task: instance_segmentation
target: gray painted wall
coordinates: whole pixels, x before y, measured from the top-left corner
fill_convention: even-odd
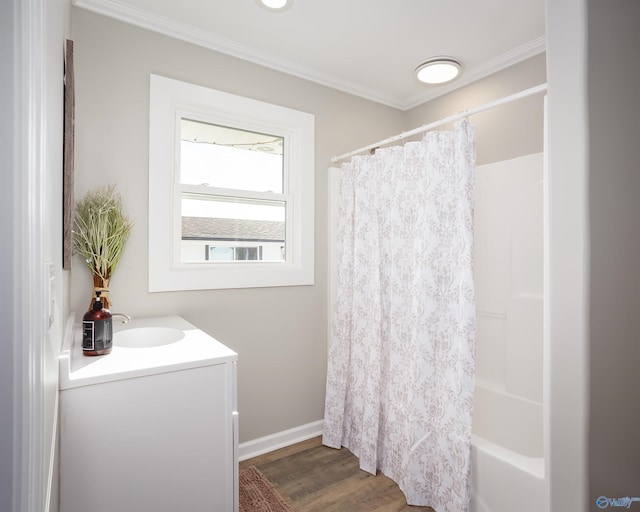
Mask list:
[[[596,497],[640,497],[640,387],[638,380],[640,353],[640,168],[637,149],[640,141],[640,102],[637,95],[640,72],[637,65],[640,48],[640,3],[635,0],[616,0],[609,2],[588,0],[588,103],[589,119],[589,211],[590,237],[590,381],[591,391],[589,431],[590,470],[589,475],[589,501],[592,510],[598,510],[594,505]]]
[[[62,223],[59,219],[62,211],[63,193],[62,179],[63,167],[64,107],[64,84],[62,78],[64,74],[64,60],[66,41],[70,36],[71,6],[70,0],[46,0],[45,5],[46,35],[45,46],[45,138],[46,142],[45,155],[45,196],[44,261],[53,263],[55,281],[54,288],[55,305],[53,311],[53,322],[47,334],[44,350],[45,424],[45,472],[50,475],[49,506],[47,512],[57,512],[59,507],[59,456],[57,441],[59,432],[57,424],[59,357],[66,322],[69,312],[69,272],[62,270]],[[53,223],[48,219],[57,219]]]
[[[319,420],[323,417],[327,343],[326,280],[327,268],[326,243],[327,167],[332,156],[401,131],[403,119],[402,112],[300,79],[78,9],[72,9],[73,36],[76,46],[76,200],[95,185],[116,183],[123,196],[125,209],[135,218],[136,225],[120,266],[112,279],[110,295],[113,300],[113,309],[138,317],[178,313],[239,353],[238,382],[239,390],[240,442],[247,441]],[[148,117],[148,82],[150,72],[315,114],[316,125],[316,161],[315,286],[158,293],[147,293]],[[76,257],[72,271],[71,308],[82,313],[88,306],[92,287],[86,266]]]
[[[0,510],[13,511],[13,474],[14,438],[13,434],[15,381],[18,371],[15,365],[14,353],[14,322],[17,312],[17,306],[14,302],[14,286],[13,278],[15,258],[10,244],[3,243],[0,255],[0,341],[3,355],[0,360]],[[17,167],[17,157],[14,146],[16,139],[15,133],[16,113],[15,109],[16,95],[13,72],[0,73],[0,110],[3,114],[3,121],[0,125],[0,154],[7,170],[2,171],[3,187],[11,192],[14,188],[14,174]],[[15,70],[16,28],[14,24],[14,2],[1,2],[0,7],[0,66],[5,70]],[[0,203],[0,240],[13,240],[15,223],[14,202],[14,194],[5,192]]]

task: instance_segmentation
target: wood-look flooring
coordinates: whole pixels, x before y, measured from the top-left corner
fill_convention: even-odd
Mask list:
[[[241,462],[240,467],[256,466],[278,490],[296,512],[435,512],[431,507],[408,506],[404,496],[395,483],[381,473],[374,476],[359,469],[358,459],[345,448],[338,450],[326,447],[321,444],[321,438],[317,437],[300,443]]]

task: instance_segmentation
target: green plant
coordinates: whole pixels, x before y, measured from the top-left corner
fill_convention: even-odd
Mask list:
[[[76,204],[73,235],[74,245],[74,251],[82,256],[93,275],[95,289],[100,289],[107,293],[109,280],[118,264],[130,235],[134,223],[124,213],[120,194],[116,190],[114,185],[90,190],[81,201]]]

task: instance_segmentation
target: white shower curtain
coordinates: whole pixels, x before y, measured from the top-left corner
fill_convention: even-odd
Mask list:
[[[475,147],[473,127],[464,119],[451,131],[429,132],[422,141],[378,150],[374,156],[357,156],[342,166],[338,230],[338,276],[336,306],[330,343],[323,443],[334,448],[345,446],[360,458],[360,468],[375,475],[377,469],[396,481],[411,505],[429,505],[439,512],[466,512],[470,505],[470,443],[475,364],[475,311],[472,263]]]

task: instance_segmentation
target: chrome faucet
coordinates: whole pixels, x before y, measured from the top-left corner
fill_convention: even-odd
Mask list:
[[[112,313],[112,319],[120,318],[121,322],[124,324],[128,323],[131,319],[132,318],[128,315],[121,313]]]

